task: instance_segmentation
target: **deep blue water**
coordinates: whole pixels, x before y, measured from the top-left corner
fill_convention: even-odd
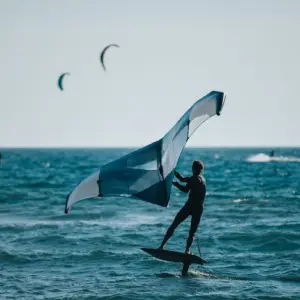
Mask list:
[[[141,201],[124,198],[111,198],[83,201],[75,204],[68,215],[64,214],[65,197],[79,181],[94,171],[101,165],[130,151],[126,149],[30,150],[2,149],[3,158],[0,167],[0,299],[220,299],[300,299],[300,149],[276,149],[273,161],[267,155],[270,149],[185,149],[178,166],[178,171],[185,175],[189,175],[193,158],[204,161],[208,192],[205,202],[205,207],[198,233],[203,257],[209,262],[205,266],[191,265],[189,277],[180,277],[180,264],[158,261],[141,251],[140,247],[158,247],[167,228],[180,208],[186,202],[186,196],[173,187],[170,208],[164,208]],[[165,249],[184,251],[189,225],[187,220],[177,230]],[[197,254],[196,240],[192,250]]]

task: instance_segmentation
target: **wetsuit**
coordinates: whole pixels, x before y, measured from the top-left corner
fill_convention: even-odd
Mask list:
[[[187,182],[186,186],[181,186],[178,182],[174,182],[174,185],[182,191],[186,193],[190,191],[189,197],[186,203],[182,208],[177,214],[173,222],[167,231],[165,239],[168,240],[172,236],[175,229],[189,216],[191,216],[191,223],[189,235],[187,242],[187,246],[186,250],[188,250],[191,246],[201,218],[203,212],[203,208],[204,200],[206,192],[206,181],[202,175],[194,175],[188,178],[184,178],[179,175],[176,177],[183,182]]]

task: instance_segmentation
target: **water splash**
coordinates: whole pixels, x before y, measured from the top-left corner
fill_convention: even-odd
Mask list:
[[[259,153],[259,154],[249,156],[247,159],[248,162],[300,162],[300,158],[299,157],[277,156],[272,157],[268,155],[263,153]]]

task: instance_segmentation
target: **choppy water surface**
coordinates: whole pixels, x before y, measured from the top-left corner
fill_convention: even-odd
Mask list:
[[[186,195],[173,188],[170,207],[166,209],[141,201],[124,198],[111,198],[84,201],[75,204],[68,216],[64,214],[65,197],[80,180],[94,171],[101,165],[130,151],[129,149],[29,150],[1,150],[3,156],[0,173],[0,299],[209,299],[300,299],[300,149],[277,149],[273,158],[268,157],[269,149],[185,149],[178,166],[178,171],[185,175],[189,175],[192,159],[202,159],[206,165],[205,174],[208,192],[205,203],[205,208],[198,233],[203,256],[209,263],[204,266],[191,266],[190,277],[184,278],[180,276],[181,265],[158,261],[141,251],[140,247],[155,247],[159,245],[167,228],[186,199]],[[190,221],[186,221],[177,230],[165,248],[184,251]],[[197,253],[196,242],[192,250]]]

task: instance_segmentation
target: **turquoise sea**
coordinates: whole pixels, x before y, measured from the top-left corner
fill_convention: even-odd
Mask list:
[[[106,163],[127,153],[133,149],[1,149],[2,159],[0,166],[0,299],[76,299],[81,300],[94,299],[289,299],[300,299],[300,148],[277,148],[273,159],[268,156],[271,149],[187,148],[181,157],[177,170],[184,175],[190,174],[192,160],[199,159],[204,161],[208,192],[205,202],[205,207],[198,233],[202,256],[208,262],[205,266],[191,265],[189,277],[181,277],[181,264],[157,261],[139,249],[143,247],[157,247],[174,216],[187,199],[187,195],[180,192],[173,187],[169,209],[141,201],[125,198],[108,198],[87,200],[75,204],[68,216],[64,214],[65,198],[78,182]],[[184,251],[189,225],[189,219],[177,229],[165,249]],[[197,255],[198,251],[196,240],[191,250]]]

